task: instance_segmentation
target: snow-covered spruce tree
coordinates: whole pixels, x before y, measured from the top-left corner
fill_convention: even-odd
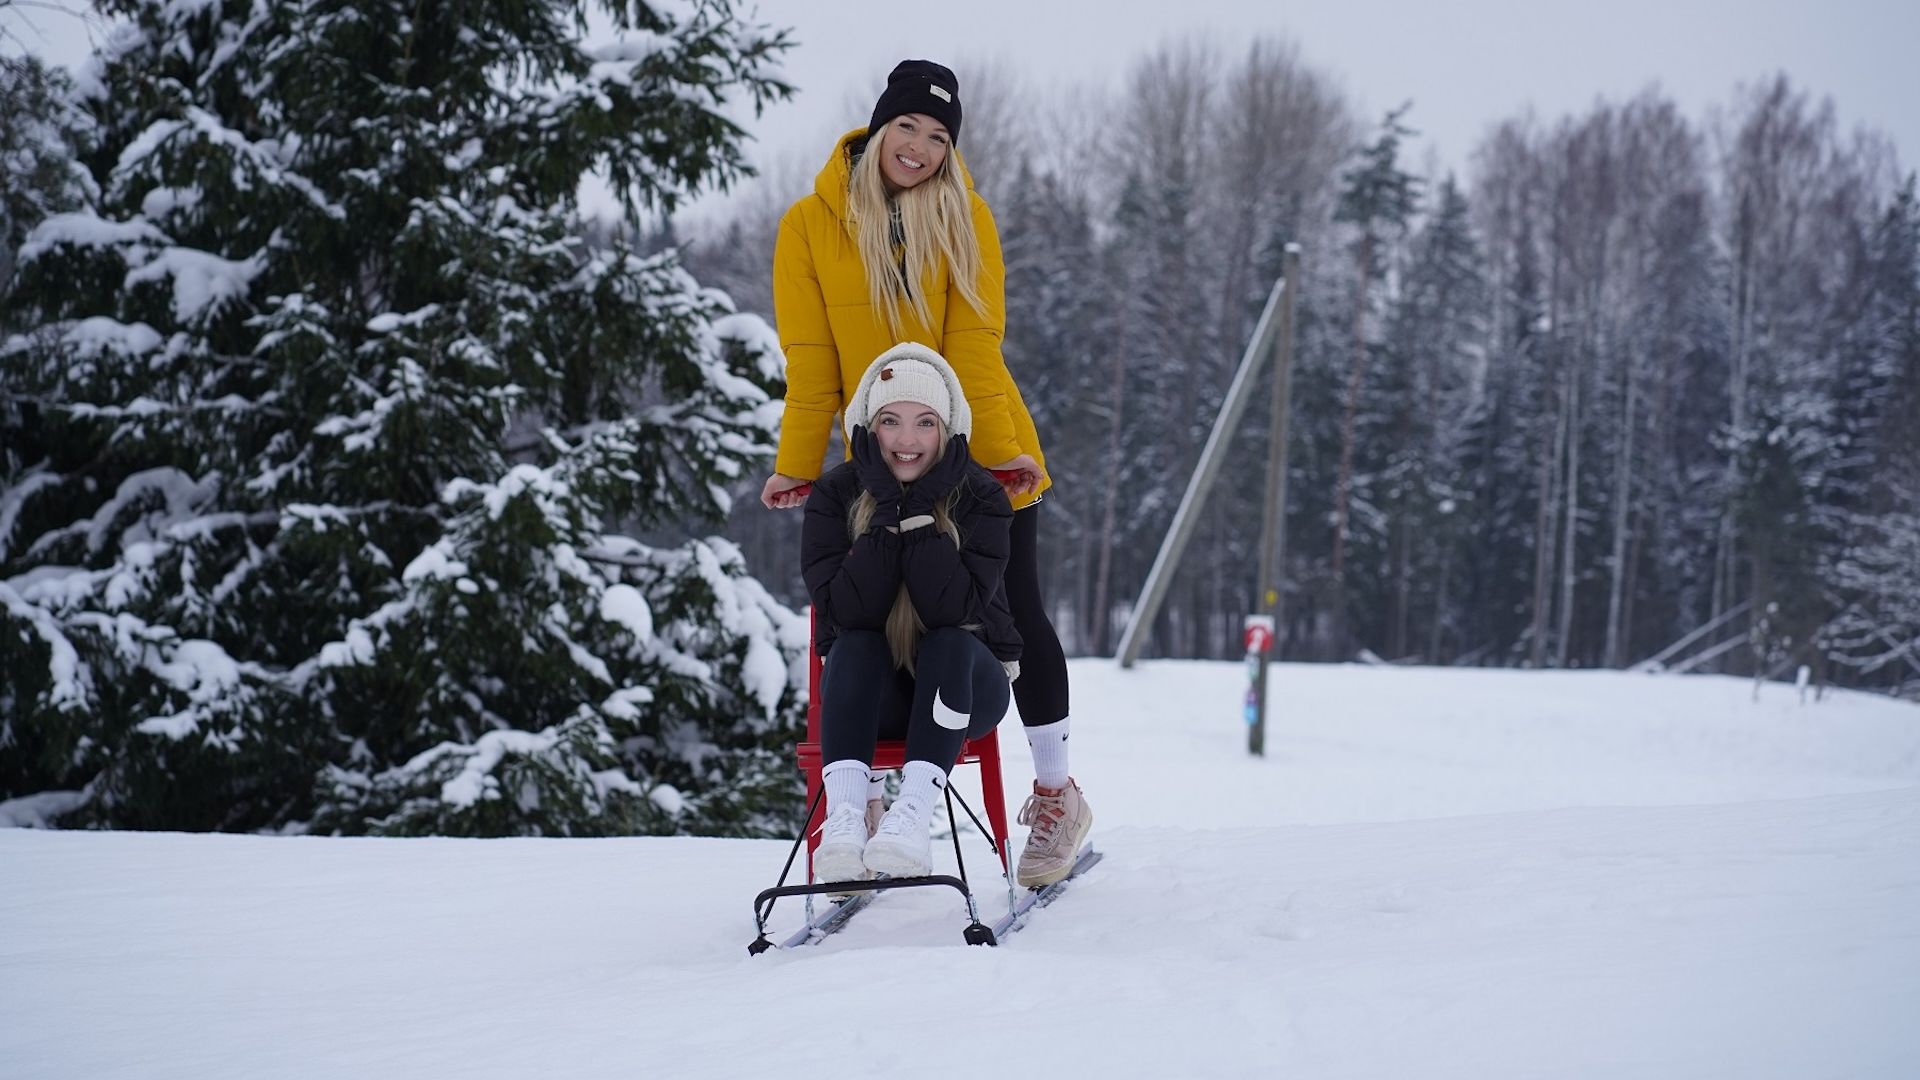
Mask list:
[[[0,115],[8,119],[0,128],[0,303],[4,303],[17,252],[30,230],[51,214],[76,210],[96,194],[90,178],[74,159],[90,141],[91,125],[87,117],[70,99],[70,80],[60,68],[50,68],[34,56],[0,56]]]
[[[1447,659],[1442,648],[1459,643],[1460,621],[1451,608],[1457,562],[1471,510],[1471,486],[1457,481],[1466,421],[1476,403],[1474,382],[1484,356],[1487,288],[1466,198],[1450,175],[1438,187],[1425,221],[1412,241],[1401,289],[1387,304],[1385,346],[1373,389],[1382,403],[1382,432],[1390,446],[1380,478],[1380,508],[1387,516],[1386,559],[1378,589],[1386,613],[1381,638],[1390,657],[1419,654],[1432,664]]]
[[[1058,484],[1046,497],[1062,506],[1041,537],[1042,564],[1050,568],[1048,586],[1054,595],[1069,599],[1078,619],[1056,620],[1070,650],[1109,654],[1107,619],[1098,614],[1108,603],[1116,514],[1110,512],[1123,494],[1110,482],[1117,474],[1125,399],[1117,383],[1125,373],[1125,350],[1099,342],[1100,333],[1110,330],[1102,289],[1111,286],[1097,270],[1100,256],[1086,200],[1067,190],[1053,173],[1036,173],[1022,160],[1000,204],[1006,270],[1007,332],[1003,347],[1008,366],[1019,374],[1023,396],[1045,441],[1049,473],[1076,481]]]
[[[1373,615],[1385,609],[1379,601],[1387,581],[1389,516],[1379,510],[1389,499],[1391,456],[1396,439],[1375,361],[1388,351],[1375,326],[1376,290],[1420,203],[1422,181],[1400,167],[1400,143],[1415,133],[1401,122],[1410,103],[1385,115],[1374,140],[1356,152],[1354,163],[1344,174],[1334,220],[1353,225],[1354,284],[1351,321],[1351,359],[1343,401],[1339,462],[1334,498],[1331,573],[1340,597],[1334,612],[1333,645],[1343,652],[1356,646],[1385,647]],[[1349,584],[1346,567],[1349,560],[1378,571]]]
[[[7,306],[17,254],[33,229],[51,215],[76,211],[97,197],[97,188],[75,157],[89,146],[93,128],[86,114],[72,103],[68,76],[31,56],[0,56],[0,166],[0,342],[8,338],[17,317]],[[23,656],[14,636],[0,631],[0,798],[13,791],[36,791],[47,787],[37,735],[22,719],[22,701],[45,692],[54,667],[68,662],[62,654]],[[58,444],[49,444],[38,404],[12,387],[10,376],[0,375],[0,564],[18,547],[14,542],[22,500],[54,480],[47,466]],[[72,804],[71,795],[16,805],[23,820],[38,821],[46,813]],[[10,623],[27,615],[0,576],[0,618]]]
[[[64,824],[396,833],[537,834],[768,830],[786,819],[803,624],[766,595],[723,540],[660,551],[616,534],[723,513],[723,484],[770,457],[778,352],[765,325],[694,282],[672,259],[578,242],[576,190],[596,170],[636,209],[669,209],[700,184],[726,184],[743,172],[739,132],[721,108],[786,93],[769,66],[785,39],[742,20],[729,0],[597,5],[578,0],[331,4],[117,0],[104,8],[123,21],[81,91],[98,128],[99,213],[50,217],[23,246],[5,383],[36,402],[54,451],[8,480],[0,664],[7,671],[5,796],[66,789],[39,802]],[[579,41],[591,6],[615,27],[603,45]]]
[[[1868,248],[1869,289],[1864,316],[1856,321],[1858,340],[1841,371],[1842,383],[1835,394],[1834,418],[1849,422],[1840,432],[1842,493],[1848,500],[1844,543],[1823,573],[1835,614],[1821,632],[1821,651],[1868,685],[1885,685],[1906,696],[1920,697],[1920,203],[1913,174],[1909,174],[1875,229]]]

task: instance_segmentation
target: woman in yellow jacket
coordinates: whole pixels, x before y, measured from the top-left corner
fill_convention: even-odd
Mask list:
[[[1050,483],[1035,427],[1002,357],[1005,270],[994,220],[957,155],[963,108],[953,72],[927,60],[906,60],[895,67],[866,127],[841,137],[813,189],[783,216],[773,257],[776,325],[787,364],[787,390],[775,472],[763,485],[762,502],[773,509],[801,506],[806,485],[821,475],[834,419],[875,358],[900,341],[919,342],[944,356],[958,375],[973,415],[971,456],[1001,477],[1016,510],[1004,583],[1023,651],[1014,693],[1033,754],[1037,779],[1019,820],[1031,828],[1017,871],[1020,884],[1037,887],[1065,878],[1091,825],[1092,815],[1068,770],[1068,688],[1064,655],[1041,598],[1037,562],[1037,504]]]

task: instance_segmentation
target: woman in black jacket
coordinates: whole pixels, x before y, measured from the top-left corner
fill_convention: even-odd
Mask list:
[[[806,503],[802,535],[802,570],[814,607],[816,645],[823,656],[821,733],[826,816],[814,866],[822,881],[855,880],[877,872],[899,877],[931,873],[930,821],[964,739],[980,737],[1006,714],[1021,647],[1001,584],[1009,552],[1012,506],[998,481],[968,454],[971,413],[956,374],[938,352],[906,342],[879,356],[845,405],[849,459],[814,482]],[[866,808],[872,750],[880,737],[907,741],[900,794],[870,834]]]

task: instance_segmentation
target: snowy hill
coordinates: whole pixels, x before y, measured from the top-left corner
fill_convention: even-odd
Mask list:
[[[1847,693],[1803,705],[1794,689],[1721,678],[1281,666],[1266,760],[1245,755],[1238,665],[1161,662],[1123,673],[1106,661],[1075,662],[1075,768],[1095,809],[1104,863],[999,950],[965,947],[954,894],[889,895],[819,949],[749,958],[752,895],[778,873],[783,843],[733,840],[411,841],[0,831],[0,1074],[10,1078],[417,1077],[969,1077],[1012,1072],[1110,1077],[1912,1077],[1920,1069],[1920,707]],[[1007,769],[1015,787],[1030,775],[1016,737]],[[799,923],[797,902],[776,909],[776,932]],[[1006,900],[982,887],[986,917]]]

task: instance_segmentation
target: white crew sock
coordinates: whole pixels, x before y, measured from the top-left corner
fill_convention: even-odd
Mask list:
[[[841,806],[852,806],[858,808],[864,813],[868,783],[868,764],[854,759],[845,759],[826,764],[821,771],[826,794],[825,812],[829,815]]]
[[[921,760],[907,761],[902,770],[902,781],[898,800],[917,798],[929,809],[939,806],[947,778],[946,771],[933,763]]]
[[[1065,787],[1069,780],[1068,738],[1070,718],[1064,718],[1049,724],[1023,728],[1031,749],[1036,781],[1042,787],[1056,790]]]
[[[868,784],[866,794],[867,801],[878,799],[884,800],[886,793],[886,772],[879,770],[869,770],[868,775]]]

